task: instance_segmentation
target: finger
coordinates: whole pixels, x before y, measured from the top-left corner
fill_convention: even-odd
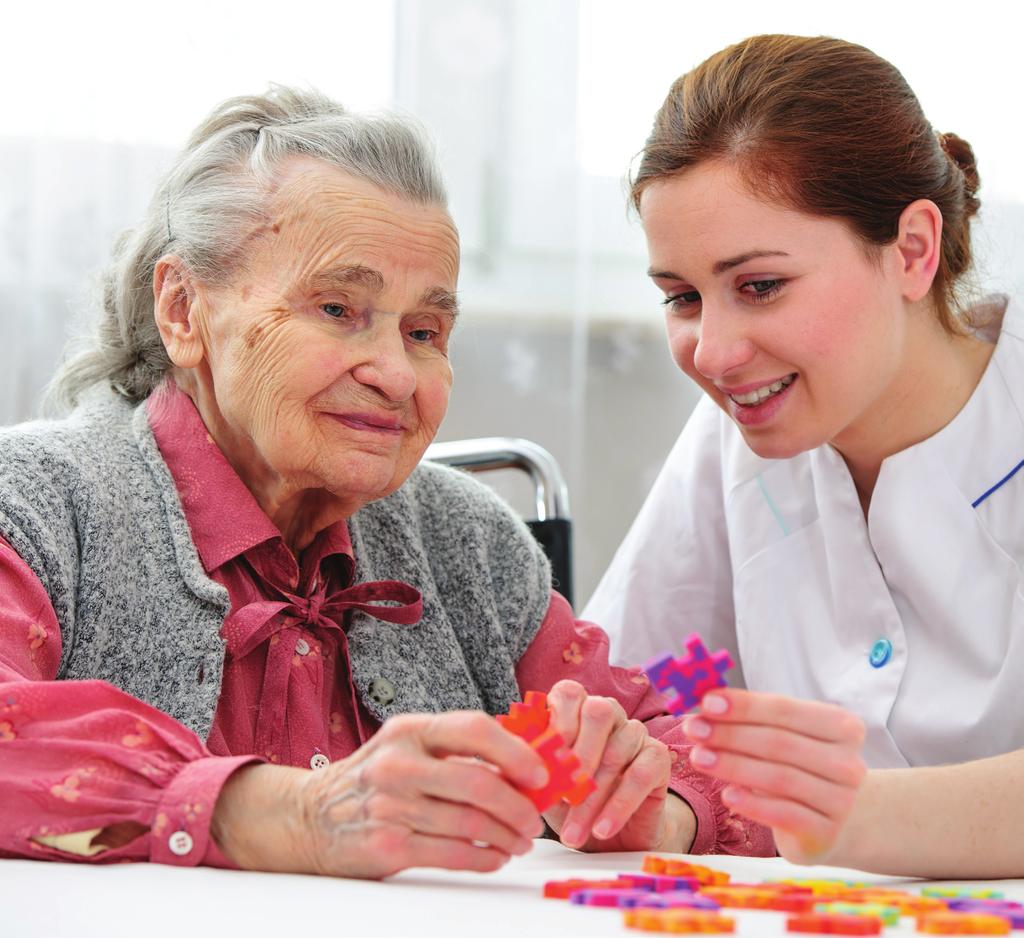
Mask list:
[[[506,778],[485,765],[469,763],[456,759],[430,760],[426,765],[420,765],[416,774],[419,779],[418,789],[422,794],[454,804],[471,806],[486,813],[519,836],[527,838],[538,836],[543,830],[543,824],[534,804]]]
[[[620,703],[612,698],[596,696],[587,696],[583,703],[580,711],[579,732],[572,748],[579,760],[584,771],[593,776],[601,765],[608,761],[604,754],[610,740],[619,728],[626,724],[627,717]],[[635,751],[626,756],[620,753],[619,765],[625,764],[626,759],[635,755]]]
[[[856,787],[843,786],[821,778],[798,767],[726,752],[711,750],[702,744],[694,747],[690,754],[691,764],[700,771],[759,792],[765,795],[799,803],[826,816],[846,815],[851,808],[857,791]]]
[[[491,846],[506,854],[513,855],[523,855],[532,848],[532,839],[510,828],[486,812],[474,807],[433,798],[421,798],[405,812],[410,827],[418,833],[463,840],[479,845]]]
[[[803,804],[730,785],[722,790],[722,800],[733,810],[756,822],[771,828],[777,834],[777,841],[785,842],[782,832],[800,843],[801,856],[791,856],[787,850],[787,858],[797,862],[809,862],[817,858],[834,843],[841,830],[841,824]]]
[[[424,834],[413,834],[408,839],[404,862],[400,869],[415,866],[483,872],[492,872],[504,866],[510,858],[510,854],[505,853],[493,846],[482,846],[463,840]]]
[[[641,806],[653,796],[667,797],[667,789],[671,765],[667,747],[656,741],[650,739],[650,745],[646,745],[621,776],[617,784],[612,786],[612,791],[592,826],[592,834],[599,839],[607,839],[619,833]]]
[[[746,691],[732,688],[720,688],[706,694],[701,703],[701,713],[706,717],[717,722],[762,724],[775,726],[825,741],[861,743],[865,733],[863,722],[854,714],[836,705],[813,701],[802,700],[782,695]]]
[[[580,726],[581,709],[588,695],[584,687],[576,681],[568,680],[560,680],[547,693],[547,705],[551,714],[550,728],[560,735],[568,747],[572,748],[576,742]]]
[[[525,741],[502,728],[493,717],[477,711],[454,711],[444,714],[400,716],[387,721],[377,735],[387,730],[392,736],[415,735],[430,754],[437,756],[457,755],[478,757],[495,766],[515,784],[524,788],[542,787],[548,780],[548,772],[541,757]]]
[[[824,779],[846,786],[857,786],[863,778],[865,767],[858,750],[851,745],[827,742],[785,729],[762,725],[720,723],[706,720],[699,716],[691,716],[684,719],[683,730],[690,739],[716,752],[731,752],[799,767]]]
[[[650,739],[643,725],[636,721],[627,721],[608,741],[600,766],[593,774],[596,789],[580,804],[569,809],[561,829],[561,840],[569,846],[579,846],[587,841],[592,825],[598,814],[602,812],[609,797],[621,777],[642,751],[645,743]]]

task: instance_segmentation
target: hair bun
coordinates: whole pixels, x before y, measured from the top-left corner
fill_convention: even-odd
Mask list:
[[[973,150],[968,142],[954,133],[938,133],[938,140],[944,152],[953,161],[963,174],[966,194],[969,201],[975,203],[974,211],[978,210],[975,196],[980,186],[980,179]]]

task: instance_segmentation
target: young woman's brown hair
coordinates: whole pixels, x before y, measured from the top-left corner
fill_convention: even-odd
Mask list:
[[[957,316],[956,283],[971,265],[970,219],[978,210],[979,177],[970,144],[953,134],[936,134],[902,75],[894,66],[862,46],[831,38],[759,35],[722,50],[677,80],[658,112],[631,187],[631,202],[639,210],[643,191],[652,182],[709,160],[725,160],[737,167],[755,192],[809,214],[844,219],[868,246],[893,242],[902,210],[918,198],[936,203],[943,217],[941,258],[931,293],[942,325],[953,334],[963,332]]]

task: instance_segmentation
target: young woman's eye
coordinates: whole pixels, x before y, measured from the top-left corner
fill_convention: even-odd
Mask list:
[[[784,285],[785,281],[778,279],[758,279],[744,282],[740,288],[742,292],[756,302],[766,302],[774,297]]]
[[[320,307],[324,313],[333,318],[340,319],[345,317],[349,313],[349,308],[343,304],[333,303],[323,303]]]
[[[674,312],[683,312],[691,310],[700,303],[700,292],[693,290],[689,290],[667,296],[662,302],[662,305],[667,307]]]

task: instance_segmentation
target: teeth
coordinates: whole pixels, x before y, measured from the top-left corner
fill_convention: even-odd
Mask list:
[[[780,391],[794,380],[795,375],[789,375],[768,385],[763,386],[750,392],[740,395],[731,395],[731,399],[737,403],[743,405],[753,405],[765,400],[772,395]]]

